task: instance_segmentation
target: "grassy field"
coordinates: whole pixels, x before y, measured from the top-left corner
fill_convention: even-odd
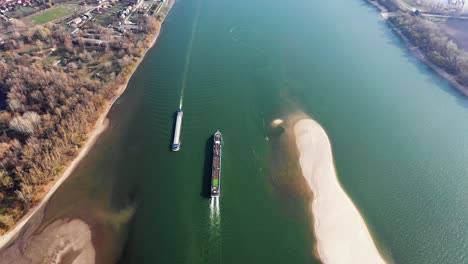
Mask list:
[[[40,13],[25,18],[25,22],[31,24],[44,24],[59,18],[64,17],[73,13],[73,9],[66,7],[59,7],[55,8],[52,8]]]
[[[15,10],[14,12],[10,13],[15,18],[21,19],[22,18],[33,14],[36,12],[35,8],[27,6],[18,6]]]

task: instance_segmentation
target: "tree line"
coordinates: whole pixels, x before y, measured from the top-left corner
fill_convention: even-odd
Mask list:
[[[400,14],[390,17],[391,22],[408,38],[410,42],[421,50],[429,61],[454,76],[461,85],[468,86],[468,53],[459,47],[443,33],[437,24],[420,17],[404,13],[400,13]]]

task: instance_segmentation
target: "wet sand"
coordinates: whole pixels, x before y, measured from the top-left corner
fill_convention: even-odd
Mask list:
[[[28,263],[38,263],[57,264],[61,263],[82,264],[95,264],[96,252],[92,243],[92,237],[90,227],[83,221],[76,218],[71,220],[57,220],[48,226],[38,234],[35,233],[31,234],[26,230],[27,235],[18,238],[15,244],[2,250],[2,259],[9,261],[5,263],[25,264]]]
[[[385,263],[376,246],[361,215],[338,181],[334,165],[331,144],[325,131],[317,122],[309,118],[305,117],[293,122],[293,130],[297,145],[302,173],[309,185],[313,194],[312,206],[313,227],[317,242],[317,252],[323,263],[368,263],[372,264]]]
[[[117,99],[123,94],[127,87],[129,80],[145,57],[148,50],[152,48],[156,43],[160,33],[162,24],[156,33],[151,43],[135,66],[133,71],[128,77],[127,81],[123,84],[119,86],[113,99],[110,100],[98,119],[90,133],[87,142],[81,149],[77,157],[69,164],[67,168],[56,180],[51,189],[46,192],[40,203],[29,210],[28,213],[19,220],[12,229],[0,237],[0,257],[8,263],[70,263],[77,264],[84,263],[91,264],[95,262],[95,251],[92,244],[90,227],[84,221],[76,219],[58,220],[53,223],[42,231],[40,236],[33,234],[43,218],[45,209],[49,200],[57,190],[68,178],[77,166],[86,156],[92,148],[99,137],[105,130],[108,126],[109,121],[106,117]],[[169,10],[173,5],[175,1],[169,1],[167,6]],[[55,258],[51,258],[52,254]]]
[[[79,154],[71,163],[46,194],[39,204],[32,208],[13,228],[5,234],[0,237],[0,250],[10,241],[18,235],[23,228],[28,222],[39,210],[43,209],[49,200],[56,191],[68,178],[80,162],[86,155],[95,143],[99,137],[105,130],[108,124],[105,118],[107,114],[110,109],[110,107],[99,119],[96,126],[87,142],[81,150]]]

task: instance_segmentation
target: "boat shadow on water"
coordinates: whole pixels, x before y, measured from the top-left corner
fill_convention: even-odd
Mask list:
[[[211,189],[210,191],[211,185],[211,180],[212,162],[212,158],[213,136],[211,136],[207,138],[205,146],[204,155],[204,163],[201,180],[202,179],[201,191],[200,196],[204,198],[210,199],[211,197]]]

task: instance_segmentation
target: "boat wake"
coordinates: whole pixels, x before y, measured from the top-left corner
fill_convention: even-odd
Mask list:
[[[210,201],[210,228],[215,231],[219,231],[220,227],[220,215],[219,198],[211,198]]]
[[[229,36],[231,39],[232,43],[236,46],[246,46],[247,44],[245,37],[246,33],[248,33],[248,32],[245,25],[241,24],[242,25],[238,25],[232,26],[229,30]]]
[[[190,67],[193,45],[200,15],[201,4],[201,0],[199,0],[197,4],[195,17],[192,25],[191,36],[189,42],[187,53],[185,59],[184,70],[182,79],[182,83],[180,97],[179,108],[182,109],[183,105],[184,94],[187,83],[187,78]]]
[[[221,263],[221,253],[222,245],[221,228],[220,207],[219,202],[219,198],[211,198],[210,201],[210,220],[209,218],[210,223],[209,247],[209,259],[213,261],[213,263]]]
[[[240,39],[239,39],[238,35],[237,37],[235,32],[238,26],[234,26],[230,28],[229,33],[231,38],[233,42],[238,43]]]

